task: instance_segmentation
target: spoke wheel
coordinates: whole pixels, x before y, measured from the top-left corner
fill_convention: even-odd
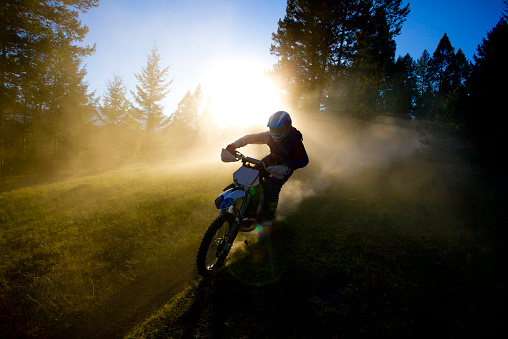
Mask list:
[[[211,223],[202,240],[198,253],[196,263],[198,272],[201,276],[206,277],[210,275],[215,270],[222,265],[228,254],[230,249],[227,243],[227,238],[235,222],[235,218],[233,214],[229,213],[224,213]]]

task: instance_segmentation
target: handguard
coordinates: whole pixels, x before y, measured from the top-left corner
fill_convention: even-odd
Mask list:
[[[238,160],[235,156],[225,149],[223,147],[221,154],[221,160],[224,162],[235,162]]]
[[[285,165],[279,165],[275,166],[270,166],[266,168],[267,172],[268,172],[278,179],[283,179],[285,175],[287,175],[289,172],[289,167]]]

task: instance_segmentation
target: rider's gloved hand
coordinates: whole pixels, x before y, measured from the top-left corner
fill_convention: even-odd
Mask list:
[[[280,179],[284,178],[284,176],[288,174],[290,170],[288,166],[282,165],[278,165],[276,166],[270,166],[266,168],[267,171],[275,177],[275,178]]]
[[[236,150],[236,148],[232,145],[234,144],[229,144],[226,148],[226,150],[232,154],[235,154]]]

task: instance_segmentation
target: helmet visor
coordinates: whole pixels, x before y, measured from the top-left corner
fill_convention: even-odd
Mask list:
[[[280,134],[284,133],[287,129],[287,126],[282,126],[284,127],[271,127],[269,128],[270,132],[271,133],[276,134]]]

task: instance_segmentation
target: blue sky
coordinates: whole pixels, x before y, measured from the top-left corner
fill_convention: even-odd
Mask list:
[[[169,78],[173,80],[170,93],[164,103],[167,116],[175,111],[178,103],[188,90],[193,91],[198,84],[205,82],[207,74],[221,74],[217,66],[235,60],[244,60],[244,64],[254,61],[268,70],[277,61],[269,52],[271,34],[277,30],[277,23],[285,14],[286,0],[101,0],[98,7],[81,16],[81,21],[91,29],[84,43],[97,45],[96,53],[85,60],[88,74],[86,79],[90,90],[100,95],[104,93],[106,81],[112,79],[114,71],[122,75],[128,88],[134,90],[137,83],[133,73],[139,73],[146,64],[147,54],[156,42],[162,58],[161,66],[169,66]],[[402,34],[396,38],[398,56],[409,53],[416,61],[425,48],[432,54],[443,34],[447,32],[453,47],[462,49],[468,59],[472,59],[478,45],[499,20],[505,7],[503,0],[410,0],[411,11],[402,29]]]
[[[498,22],[502,15],[505,6],[502,0],[414,0],[410,2],[411,11],[403,26],[401,35],[396,38],[397,48],[397,55],[404,55],[408,52],[416,61],[426,48],[431,56],[443,34],[447,34],[453,47],[457,50],[461,48],[468,59],[472,60],[478,46],[486,35]]]

